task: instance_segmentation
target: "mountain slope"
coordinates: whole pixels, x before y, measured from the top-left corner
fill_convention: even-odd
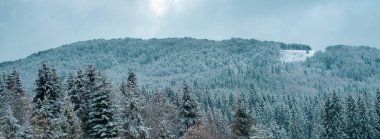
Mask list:
[[[44,62],[54,66],[58,71],[61,76],[64,80],[69,72],[76,72],[77,69],[81,69],[89,64],[94,64],[96,68],[105,73],[112,79],[114,84],[118,84],[127,78],[128,69],[136,71],[141,85],[148,88],[162,88],[166,86],[178,86],[185,80],[189,81],[195,86],[212,88],[213,89],[223,89],[242,90],[249,88],[250,84],[254,84],[261,89],[273,92],[289,91],[296,92],[317,92],[322,90],[319,86],[323,86],[327,88],[337,88],[349,85],[356,84],[356,86],[376,86],[377,80],[378,72],[371,72],[370,76],[363,76],[363,79],[358,80],[349,76],[340,76],[336,73],[341,69],[339,67],[327,68],[321,66],[326,60],[326,55],[334,52],[335,59],[343,59],[358,54],[354,52],[360,50],[364,52],[370,51],[373,58],[369,60],[371,64],[364,63],[361,70],[374,69],[379,66],[377,57],[380,53],[376,48],[367,49],[367,47],[341,47],[333,46],[328,48],[327,52],[317,52],[315,56],[309,58],[305,62],[287,63],[281,62],[281,55],[280,50],[310,50],[310,46],[297,44],[286,44],[278,42],[264,41],[241,39],[232,39],[219,41],[185,38],[149,39],[147,40],[126,38],[107,40],[101,39],[78,42],[67,45],[61,47],[40,52],[23,59],[12,62],[5,62],[0,64],[0,72],[9,72],[12,67],[16,67],[20,71],[26,87],[29,91],[33,89],[37,71],[40,66]],[[338,54],[347,52],[351,52],[342,56]],[[354,76],[360,76],[361,71],[354,74],[360,74]],[[354,58],[360,60],[360,56]]]

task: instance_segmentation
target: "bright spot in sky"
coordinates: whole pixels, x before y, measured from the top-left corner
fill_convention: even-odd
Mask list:
[[[169,6],[169,4],[168,0],[151,0],[150,2],[150,6],[154,13],[158,16],[160,16],[164,14],[167,10]]]

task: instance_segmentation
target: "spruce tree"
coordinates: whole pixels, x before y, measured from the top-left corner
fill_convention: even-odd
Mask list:
[[[360,95],[357,101],[358,111],[358,123],[357,127],[359,135],[359,138],[364,138],[368,139],[372,138],[372,128],[370,124],[370,120],[368,116],[367,110],[365,106],[365,101]]]
[[[240,98],[236,109],[235,112],[234,118],[231,129],[232,129],[232,138],[245,138],[247,139],[251,137],[253,133],[253,127],[252,127],[254,123],[253,119],[253,115],[247,110],[247,107],[245,101],[241,100],[244,98]]]
[[[192,126],[193,126],[200,123],[201,116],[199,112],[198,102],[197,101],[191,93],[189,87],[186,82],[185,84],[184,82],[183,91],[182,103],[179,110],[179,115],[180,121],[179,135],[182,136],[186,131],[188,129]]]
[[[14,67],[12,72],[9,76],[8,75],[6,88],[10,91],[10,103],[12,111],[12,112],[17,120],[19,125],[25,126],[29,120],[29,112],[30,110],[27,95],[22,83],[20,76],[20,75],[16,70]]]
[[[36,102],[34,102],[35,107],[33,110],[31,121],[32,128],[32,132],[30,136],[28,138],[48,139],[51,139],[58,138],[57,133],[58,130],[54,122],[54,119],[52,119],[52,115],[49,107],[49,102],[48,104],[45,100],[44,102],[39,99],[35,99],[38,101]]]
[[[342,113],[342,107],[340,103],[340,99],[337,95],[335,91],[334,91],[331,100],[328,96],[326,100],[322,112],[323,110],[322,117],[322,124],[323,128],[322,135],[321,137],[325,139],[337,139],[344,138],[343,123],[342,118],[343,120]]]
[[[69,92],[69,96],[71,100],[71,101],[74,105],[74,110],[77,111],[81,106],[85,106],[88,102],[90,98],[89,97],[89,92],[86,87],[85,76],[82,71],[83,70],[78,70],[77,73],[76,77],[74,79],[74,84],[71,91]],[[79,118],[81,118],[80,116]]]
[[[114,118],[112,106],[110,96],[111,91],[111,86],[104,76],[96,76],[100,78],[98,83],[95,82],[94,86],[96,88],[93,93],[91,101],[89,117],[89,120],[87,124],[90,125],[91,129],[91,137],[94,138],[109,138],[116,137],[117,135],[116,125],[114,122]]]
[[[55,69],[54,68],[50,68],[47,64],[43,64],[41,69],[38,72],[38,76],[36,82],[36,90],[35,88],[36,95],[33,100],[33,102],[37,103],[39,99],[42,102],[48,102],[46,103],[42,103],[48,105],[47,107],[49,107],[48,111],[52,114],[53,118],[55,118],[59,117],[60,112],[61,108],[62,94],[63,96],[62,89],[62,85],[60,79],[57,74]]]
[[[33,127],[32,138],[59,138],[62,134],[59,129],[59,125],[58,121],[62,118],[61,115],[61,107],[62,103],[61,101],[62,97],[61,82],[54,68],[52,69],[44,63],[41,68],[38,72],[38,76],[36,82],[36,90],[35,88],[36,95],[33,100],[34,104],[34,109],[32,115],[31,123]]]
[[[74,99],[79,98],[79,107],[77,104],[78,110],[78,117],[81,119],[82,123],[82,131],[84,132],[83,136],[86,138],[90,137],[92,128],[88,123],[90,115],[90,104],[92,100],[92,96],[93,96],[97,88],[96,87],[96,83],[100,82],[98,80],[99,78],[93,65],[89,65],[86,70],[85,74],[84,74],[79,70],[77,74],[77,78],[75,83],[76,87],[76,93],[74,93],[79,95],[79,97],[76,97],[74,94]],[[74,102],[72,98],[72,100],[75,105],[75,100]]]
[[[68,95],[66,95],[64,101],[63,111],[63,115],[62,119],[58,119],[61,121],[61,129],[63,133],[63,136],[60,138],[75,139],[82,138],[83,133],[81,129],[81,122],[76,113],[74,110],[74,106],[70,99]]]
[[[346,102],[346,109],[345,113],[346,117],[345,119],[346,119],[345,123],[346,127],[345,129],[346,137],[348,139],[355,139],[359,138],[358,128],[357,130],[358,124],[357,110],[355,102],[351,95],[349,95]]]
[[[11,96],[11,92],[3,85],[0,85],[2,86],[0,92],[0,130],[4,138],[9,139],[18,138],[19,136],[20,125],[18,123],[17,119],[14,117],[13,112],[11,109],[10,101]]]
[[[145,125],[143,117],[141,115],[143,111],[144,107],[142,103],[142,102],[146,101],[144,97],[141,93],[137,85],[137,80],[136,76],[134,72],[130,71],[129,74],[126,84],[122,84],[121,89],[122,92],[125,98],[126,98],[126,102],[124,107],[125,109],[125,115],[126,119],[123,125],[123,128],[126,132],[124,136],[127,138],[129,138],[144,139],[149,137],[149,134],[148,129]]]

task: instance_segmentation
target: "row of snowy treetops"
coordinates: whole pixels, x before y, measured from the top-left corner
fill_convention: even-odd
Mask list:
[[[29,96],[26,92],[20,79],[20,75],[15,69],[9,74],[4,74],[0,79],[0,126],[1,131],[0,138],[12,139],[17,138],[47,139],[54,138],[72,139],[85,138],[120,138],[135,139],[158,138],[162,139],[177,138],[193,139],[246,138],[306,138],[310,139],[315,138],[331,139],[348,138],[363,139],[380,138],[380,90],[375,93],[367,93],[375,90],[362,89],[358,90],[333,91],[327,95],[271,94],[260,93],[253,85],[248,93],[232,93],[227,97],[223,94],[210,95],[206,90],[202,91],[184,82],[182,88],[178,89],[167,88],[162,90],[145,90],[138,87],[135,72],[128,71],[128,77],[117,89],[113,87],[105,75],[97,71],[90,65],[84,71],[78,70],[76,74],[70,74],[64,83],[57,73],[56,69],[43,63],[35,81],[34,96]]]

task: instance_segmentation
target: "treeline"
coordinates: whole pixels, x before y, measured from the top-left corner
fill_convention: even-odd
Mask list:
[[[90,65],[85,71],[78,70],[76,75],[70,74],[65,83],[59,78],[55,69],[44,64],[38,72],[38,77],[35,83],[35,96],[31,100],[23,88],[19,73],[14,68],[11,74],[2,76],[1,81],[1,136],[8,139],[19,138],[45,139],[54,138],[67,138],[71,139],[86,138],[127,138],[134,139],[157,138],[177,138],[181,137],[188,138],[217,138],[215,134],[210,131],[209,126],[204,120],[197,100],[192,93],[188,85],[185,82],[182,89],[182,98],[177,93],[167,102],[168,98],[157,92],[152,95],[148,95],[147,92],[141,91],[137,85],[135,73],[130,71],[127,79],[121,85],[117,95],[106,76],[96,71],[94,67]],[[236,134],[248,134],[247,131],[240,133],[240,122],[246,121],[239,121],[233,125],[237,127]],[[246,112],[242,107],[237,113],[242,116],[248,116]]]
[[[283,50],[312,50],[310,46],[308,45],[302,44],[290,43],[292,44],[280,43],[280,48]]]
[[[138,87],[136,74],[132,71],[128,71],[128,77],[118,87],[114,87],[106,75],[96,70],[94,66],[89,66],[84,70],[79,70],[75,73],[70,73],[67,79],[63,80],[58,75],[56,69],[44,63],[38,71],[34,93],[27,93],[22,84],[20,75],[14,67],[11,73],[2,75],[0,82],[0,118],[1,132],[0,137],[9,139],[18,138],[46,139],[53,138],[73,139],[82,138],[122,138],[135,139],[158,138],[162,139],[179,138],[194,139],[205,138],[209,139],[230,138],[273,138],[277,139],[286,138],[354,138],[367,139],[380,137],[380,90],[346,88],[328,93],[321,92],[317,95],[305,93],[266,93],[252,84],[248,92],[211,92],[209,88],[204,88],[184,82],[181,88],[149,89]]]

